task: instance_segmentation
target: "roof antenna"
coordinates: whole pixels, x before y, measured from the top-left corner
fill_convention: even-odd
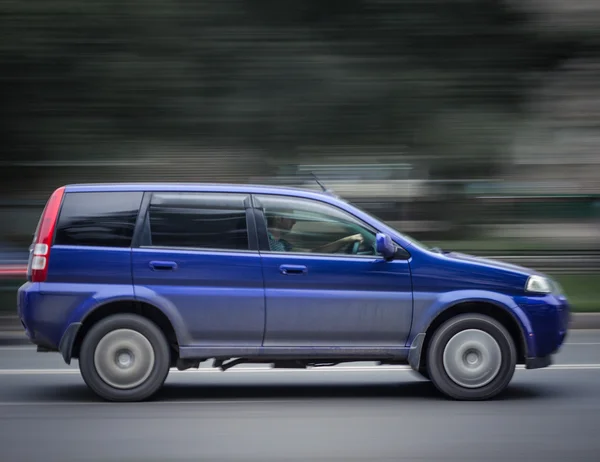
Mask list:
[[[317,183],[321,188],[323,192],[327,192],[328,191],[326,187],[320,182],[318,178],[314,173],[315,172],[311,172],[311,174]]]
[[[320,181],[314,172],[311,172],[311,174],[316,182],[321,188],[323,192],[331,196],[336,197],[338,196],[331,190],[326,188]]]

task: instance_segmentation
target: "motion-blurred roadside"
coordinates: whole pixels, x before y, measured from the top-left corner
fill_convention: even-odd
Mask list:
[[[29,245],[43,206],[52,190],[65,183],[144,181],[275,183],[319,189],[312,174],[339,195],[423,242],[446,249],[498,258],[546,271],[557,278],[577,311],[600,312],[600,33],[600,2],[585,0],[350,0],[277,2],[273,1],[113,2],[106,0],[0,0],[0,76],[0,141],[0,328],[15,324],[16,289],[24,280]]]

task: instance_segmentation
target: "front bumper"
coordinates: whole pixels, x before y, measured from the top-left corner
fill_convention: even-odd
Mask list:
[[[523,311],[530,324],[530,340],[532,343],[528,357],[543,358],[555,354],[564,343],[568,330],[571,314],[570,306],[567,299],[562,295],[549,294],[544,296],[526,296],[518,297],[514,300]]]
[[[553,365],[553,359],[552,355],[541,357],[536,357],[526,358],[525,365],[525,369],[538,369],[547,367]]]

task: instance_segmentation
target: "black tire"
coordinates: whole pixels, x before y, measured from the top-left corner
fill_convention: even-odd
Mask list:
[[[517,353],[515,343],[508,331],[503,325],[491,317],[479,314],[463,314],[452,318],[441,325],[434,333],[427,352],[427,367],[430,379],[439,391],[448,397],[457,400],[474,401],[487,400],[492,398],[504,391],[512,379],[516,367]],[[496,374],[493,378],[487,378],[488,382],[481,380],[479,386],[475,378],[469,387],[465,385],[468,379],[464,373],[471,366],[468,361],[485,363],[487,356],[490,367],[499,367]],[[469,335],[473,345],[483,345],[486,341],[489,348],[480,349],[478,354],[477,347],[461,352],[461,348],[466,348]],[[448,359],[445,367],[444,357],[445,350],[448,345]],[[481,351],[488,352],[481,355]],[[452,374],[457,380],[452,379]],[[465,337],[464,341],[459,337]]]
[[[99,321],[92,327],[83,340],[79,357],[79,367],[83,378],[88,387],[99,396],[107,401],[128,402],[143,401],[154,395],[163,385],[169,372],[171,361],[169,345],[162,331],[151,321],[143,317],[133,314],[124,313],[110,316]],[[142,345],[137,350],[139,357],[151,358],[146,362],[140,360],[137,364],[148,365],[144,370],[147,377],[142,376],[139,382],[130,388],[121,388],[113,386],[103,379],[97,368],[95,361],[95,353],[102,340],[107,334],[116,335],[121,332],[128,335],[134,339],[133,345],[135,350],[135,341],[139,342],[137,346]],[[111,343],[107,336],[101,348],[109,348],[108,352],[102,356],[99,352],[99,364],[105,363],[107,372],[119,370],[115,355],[115,363],[110,362],[110,348],[115,348],[116,342]],[[135,355],[128,356],[125,352],[125,357],[135,361]],[[121,339],[122,344],[127,345],[127,336]]]

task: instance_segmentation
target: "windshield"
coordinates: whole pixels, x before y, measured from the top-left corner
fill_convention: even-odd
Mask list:
[[[433,251],[438,251],[439,249],[432,248],[411,236],[399,230],[399,229],[380,217],[375,212],[365,210],[362,206],[351,202],[346,201],[341,198],[337,198],[357,208],[366,214],[383,223],[390,228],[400,235],[406,240],[416,247],[426,250]]]
[[[406,240],[410,242],[413,246],[419,247],[426,250],[435,250],[437,249],[433,249],[427,245],[411,236],[399,230],[394,226],[391,225],[385,221],[378,218],[381,222],[382,222],[387,226],[391,228],[399,234]]]

